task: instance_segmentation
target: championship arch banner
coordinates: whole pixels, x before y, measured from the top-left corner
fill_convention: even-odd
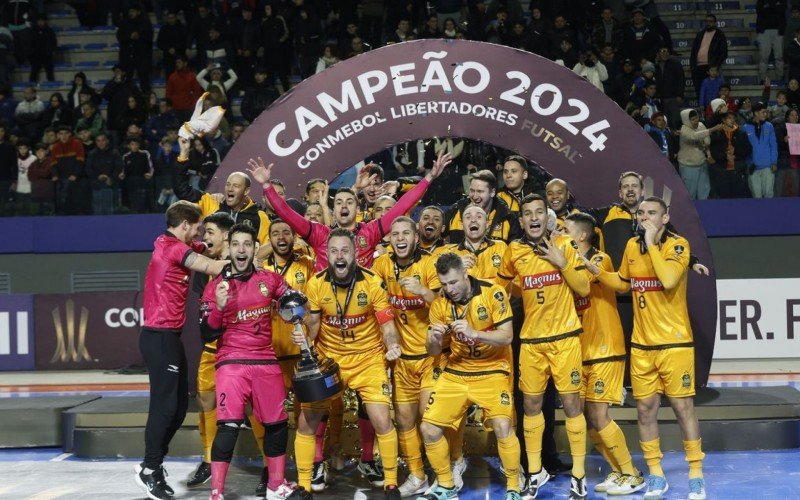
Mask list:
[[[331,178],[375,152],[403,142],[434,137],[466,138],[484,141],[519,153],[555,177],[565,178],[578,205],[588,207],[606,206],[618,200],[618,176],[624,170],[634,170],[645,176],[648,193],[668,198],[673,225],[688,239],[692,252],[711,268],[711,252],[699,216],[676,170],[660,153],[652,139],[607,96],[573,72],[542,57],[527,52],[493,44],[472,41],[420,40],[386,46],[340,63],[300,83],[261,114],[234,145],[211,181],[209,191],[221,190],[229,173],[244,170],[248,159],[260,156],[276,165],[272,174],[284,182],[288,196],[302,196],[306,182],[314,177]],[[713,352],[717,311],[714,270],[709,277],[690,276],[689,303],[695,338],[697,386],[706,384]]]

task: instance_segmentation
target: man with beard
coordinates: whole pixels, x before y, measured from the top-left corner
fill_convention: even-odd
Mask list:
[[[621,292],[631,291],[633,295],[634,328],[631,347],[631,379],[634,397],[637,402],[640,446],[649,469],[645,498],[660,498],[669,488],[661,465],[661,453],[657,418],[662,394],[666,395],[677,418],[689,467],[689,500],[702,500],[706,498],[702,467],[703,453],[701,449],[700,430],[694,407],[694,346],[686,299],[687,281],[690,254],[688,240],[669,230],[669,215],[666,203],[658,197],[650,197],[641,202],[636,216],[644,233],[628,241],[618,273],[603,271],[591,262],[585,261],[587,269],[605,285]]]
[[[212,500],[223,500],[225,481],[240,427],[244,420],[246,403],[251,403],[255,417],[265,428],[263,448],[268,462],[268,480],[266,498],[270,500],[280,500],[288,498],[309,498],[310,494],[296,490],[285,478],[286,447],[288,439],[288,417],[284,408],[286,392],[280,367],[273,347],[271,326],[273,302],[291,289],[281,275],[271,271],[255,268],[253,262],[257,246],[256,231],[250,225],[238,224],[230,228],[228,241],[231,262],[218,277],[207,285],[201,301],[201,331],[205,342],[217,340],[216,366],[217,404],[217,431],[211,451]]]
[[[440,285],[429,253],[419,249],[415,222],[409,217],[402,216],[392,222],[390,235],[391,255],[384,255],[376,259],[372,269],[382,280],[394,312],[394,322],[399,334],[400,346],[402,352],[393,369],[394,408],[398,431],[399,449],[408,466],[409,476],[399,489],[403,498],[423,493],[430,487],[423,468],[422,453],[422,444],[418,431],[418,425],[424,406],[430,395],[434,380],[444,361],[444,356],[429,357],[425,347],[429,307],[437,295]]]
[[[513,429],[513,406],[510,393],[512,367],[510,363],[512,338],[511,311],[506,293],[502,287],[469,276],[460,256],[450,252],[441,255],[436,262],[436,271],[444,293],[431,303],[427,341],[427,351],[430,356],[440,355],[449,346],[452,351],[445,367],[433,386],[420,427],[425,444],[426,454],[437,477],[438,485],[428,494],[418,498],[436,500],[459,498],[449,459],[448,440],[444,438],[446,428],[453,430],[466,418],[466,411],[472,403],[483,407],[484,425],[493,429],[497,438],[498,451],[506,478],[506,500],[520,500],[519,462],[520,458],[520,445]]]
[[[366,223],[358,223],[356,219],[358,207],[357,197],[352,189],[344,188],[339,190],[334,197],[333,219],[336,226],[348,230],[355,236],[358,265],[370,267],[373,262],[375,247],[388,232],[390,221],[407,212],[421,199],[431,182],[439,176],[443,170],[452,160],[449,154],[440,154],[427,175],[411,190],[402,196],[395,205],[382,217]],[[248,170],[254,179],[262,185],[265,197],[277,215],[289,224],[296,233],[312,247],[315,253],[315,267],[319,272],[328,266],[327,249],[327,239],[332,229],[325,225],[308,221],[293,210],[277,193],[270,183],[272,164],[266,165],[260,156],[257,161],[252,159],[248,160]]]
[[[502,258],[508,245],[502,240],[491,239],[487,236],[488,224],[488,217],[483,208],[477,205],[469,205],[462,211],[462,217],[465,239],[459,243],[447,245],[446,251],[453,252],[462,257],[465,267],[470,275],[485,281],[490,281],[494,280],[500,267]]]
[[[524,198],[526,194],[524,189],[526,180],[528,179],[527,162],[523,157],[517,155],[513,155],[508,157],[504,160],[502,173],[503,175],[504,187],[497,193],[497,197],[505,202],[511,211],[518,213],[520,209],[519,202]]]
[[[418,224],[419,248],[425,250],[433,256],[437,256],[442,253],[446,245],[442,237],[444,226],[444,213],[440,207],[431,205],[424,208],[420,215]]]
[[[525,314],[524,321],[520,335],[522,344],[519,362],[519,385],[524,397],[524,414],[523,425],[528,463],[528,478],[524,497],[535,498],[539,490],[549,479],[548,473],[542,466],[542,439],[545,423],[542,413],[543,396],[549,379],[553,379],[561,398],[566,416],[565,423],[573,462],[570,495],[571,500],[586,498],[585,458],[586,448],[586,423],[580,403],[581,366],[582,362],[579,336],[582,330],[574,305],[573,293],[583,297],[589,295],[589,284],[576,250],[577,245],[567,236],[547,235],[548,214],[545,198],[532,193],[521,202],[521,224],[526,237],[509,244],[497,276],[499,284],[507,287],[513,280],[521,290]]]
[[[387,194],[394,198],[403,194],[415,186],[418,182],[419,177],[402,177],[392,181],[385,182],[384,173],[383,168],[374,163],[369,163],[362,168],[358,175],[356,183],[353,188],[359,199],[359,206],[358,213],[356,217],[356,222],[364,222],[379,218],[374,213],[374,208],[375,204],[380,197]]]
[[[605,480],[594,487],[595,492],[622,495],[634,493],[646,487],[644,479],[634,466],[622,431],[615,421],[610,418],[608,411],[610,404],[621,404],[626,353],[624,338],[617,308],[615,291],[591,277],[589,297],[575,297],[575,307],[584,329],[581,339],[581,350],[583,359],[581,393],[589,429],[589,438],[612,468]],[[587,214],[578,212],[568,215],[563,230],[577,243],[579,255],[606,272],[613,272],[610,259],[607,255],[592,246],[594,236],[595,220]]]
[[[507,204],[496,196],[496,177],[490,170],[482,170],[474,173],[470,181],[469,196],[460,200],[448,210],[446,218],[446,234],[451,244],[461,243],[464,239],[464,225],[462,213],[469,204],[480,206],[488,216],[489,238],[508,242],[521,236],[521,231],[516,214],[512,212]]]
[[[402,354],[391,308],[379,276],[356,264],[356,241],[351,230],[340,227],[330,231],[325,255],[328,260],[327,269],[315,275],[306,288],[309,304],[309,313],[306,319],[309,337],[315,344],[320,355],[330,358],[338,363],[343,384],[359,393],[375,431],[382,460],[385,477],[385,498],[401,498],[397,486],[397,435],[389,414],[390,387],[386,371],[386,360],[393,361]],[[295,450],[300,487],[310,491],[315,452],[316,432],[323,417],[329,408],[330,399],[322,402],[303,404],[296,433]],[[292,339],[299,345],[304,342],[303,334],[293,331]],[[258,170],[253,175],[262,182]]]
[[[396,204],[396,200],[392,197],[387,195],[381,195],[375,202],[372,209],[372,216],[377,219],[381,217],[385,214]],[[386,234],[376,247],[374,255],[376,258],[387,253],[391,253],[392,249],[390,245],[389,238],[390,234]]]

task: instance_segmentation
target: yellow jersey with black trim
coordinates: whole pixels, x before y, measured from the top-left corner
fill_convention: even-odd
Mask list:
[[[518,197],[505,189],[501,189],[503,190],[498,190],[496,196],[507,204],[510,211],[517,213],[519,213],[521,208],[519,203],[524,196],[524,192],[522,197]]]
[[[430,323],[449,325],[458,319],[465,319],[473,329],[486,332],[496,330],[498,326],[512,320],[511,307],[506,292],[502,287],[470,277],[472,296],[465,305],[457,304],[443,296],[435,298],[430,308]],[[446,370],[462,375],[480,375],[496,372],[511,373],[511,346],[492,346],[465,338],[450,331],[447,335],[451,351],[447,361]],[[442,343],[447,345],[447,339]]]
[[[201,220],[207,216],[217,212],[224,212],[231,216],[236,223],[243,223],[249,225],[255,229],[257,233],[257,240],[262,245],[268,243],[269,239],[269,230],[271,223],[270,219],[267,213],[257,207],[257,206],[251,199],[247,198],[248,203],[242,210],[235,211],[226,205],[219,203],[210,193],[204,193],[197,202],[201,209]]]
[[[385,350],[380,327],[375,314],[392,310],[380,277],[371,271],[359,266],[356,270],[352,285],[338,285],[333,282],[327,270],[318,273],[311,279],[306,288],[310,314],[321,314],[320,328],[315,341],[316,345],[322,352],[339,355],[372,353],[382,356]]]
[[[437,258],[442,254],[448,251],[448,244],[444,242],[440,237],[436,241],[429,245],[425,245],[420,238],[418,245],[420,249],[424,250],[434,258],[433,263],[435,264]]]
[[[291,261],[284,261],[272,255],[262,263],[262,268],[281,274],[289,286],[294,289],[305,293],[306,286],[314,274],[314,259],[306,255],[292,254]],[[290,339],[294,326],[282,320],[278,313],[278,309],[274,307],[271,320],[272,340],[276,356],[279,360],[299,358],[300,348]]]
[[[688,241],[677,234],[665,231],[660,243],[642,255],[638,238],[632,238],[628,241],[618,273],[622,279],[630,282],[633,301],[634,321],[631,343],[651,347],[675,347],[693,343],[693,334],[690,323],[686,298],[690,249]],[[665,289],[656,274],[649,251],[657,251],[667,263],[678,263],[681,267],[673,266],[669,270],[679,273],[678,284],[671,289]]]
[[[394,322],[398,331],[402,353],[406,355],[420,355],[426,353],[426,346],[427,330],[429,323],[429,306],[423,297],[412,293],[400,286],[399,281],[405,278],[414,278],[420,281],[422,286],[435,292],[439,290],[441,286],[432,257],[426,253],[418,253],[410,265],[402,266],[398,265],[394,256],[386,254],[381,256],[374,261],[372,271],[383,280],[390,304],[394,312]]]
[[[583,332],[581,336],[581,345],[582,357],[584,361],[590,361],[603,360],[608,358],[617,359],[623,359],[626,353],[623,332],[617,307],[616,294],[614,290],[601,284],[596,278],[591,276],[588,271],[590,282],[590,292],[588,297],[581,297],[575,294],[575,308],[582,322]],[[613,272],[613,265],[609,256],[601,251],[591,248],[584,257],[604,271]]]
[[[573,293],[560,269],[540,257],[540,249],[529,241],[517,240],[510,243],[503,257],[501,266],[497,275],[497,282],[502,286],[506,286],[513,280],[521,291],[525,314],[520,339],[545,342],[572,335],[578,335],[581,331],[581,324],[575,309]],[[585,269],[578,256],[577,246],[571,238],[565,235],[557,235],[554,240],[557,246],[563,250],[568,266],[577,271]]]
[[[452,244],[445,246],[441,253],[452,252],[462,256],[470,254],[475,255],[475,265],[467,271],[469,275],[485,281],[493,281],[496,277],[501,265],[503,256],[508,245],[502,240],[484,239],[474,250],[467,246],[467,241],[457,244]]]

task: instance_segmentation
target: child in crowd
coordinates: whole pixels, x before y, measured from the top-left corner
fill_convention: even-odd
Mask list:
[[[708,69],[708,77],[703,80],[700,91],[699,98],[700,107],[704,108],[715,98],[719,95],[720,88],[724,82],[723,78],[719,73],[719,69],[715,66],[710,66]]]

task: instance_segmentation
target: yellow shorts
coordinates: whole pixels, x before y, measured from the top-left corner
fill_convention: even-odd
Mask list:
[[[423,416],[424,421],[439,427],[457,429],[466,411],[473,402],[483,409],[484,426],[490,419],[503,417],[513,421],[514,409],[512,392],[504,389],[509,386],[508,375],[497,373],[473,376],[469,375],[458,375],[448,372],[446,368],[435,383]]]
[[[539,395],[544,393],[548,380],[552,377],[558,391],[563,394],[576,393],[580,391],[582,372],[582,363],[580,341],[578,335],[554,341],[533,344],[527,343],[522,343],[519,361],[519,385],[522,392],[529,395]]]
[[[324,356],[329,357],[338,363],[344,388],[349,388],[357,392],[364,403],[391,405],[391,387],[389,382],[385,360],[383,353],[369,352],[342,356],[338,355],[330,355],[320,352]],[[303,403],[301,408],[317,410],[328,410],[332,398],[327,400],[313,403]]]
[[[216,355],[206,350],[205,345],[200,358],[197,377],[197,392],[214,392],[216,387],[215,376],[216,371],[215,369]]]
[[[582,382],[580,390],[580,394],[581,398],[589,402],[593,402],[615,404],[620,404],[622,401],[624,372],[625,364],[624,360],[613,360],[587,364],[584,362],[582,373]]]
[[[632,347],[630,359],[631,382],[634,398],[639,399],[644,399],[658,393],[664,394],[669,397],[690,397],[695,395],[694,379],[695,375],[694,364],[694,347],[671,348],[654,350],[648,350]]]
[[[299,356],[295,359],[279,359],[279,363],[282,371],[284,384],[287,390],[292,389],[292,378],[295,372],[296,363],[300,360]]]
[[[395,403],[418,403],[421,391],[430,391],[439,377],[446,362],[447,355],[427,356],[421,359],[398,359],[393,370],[393,390]]]

